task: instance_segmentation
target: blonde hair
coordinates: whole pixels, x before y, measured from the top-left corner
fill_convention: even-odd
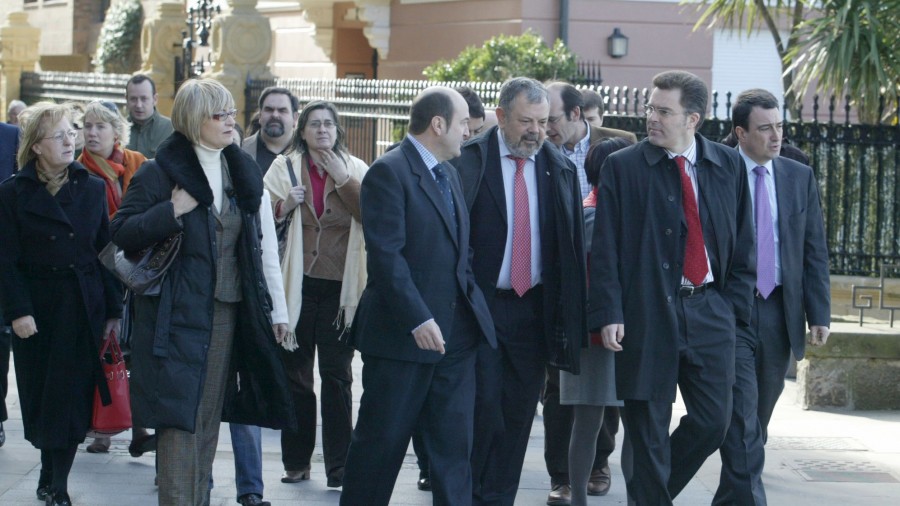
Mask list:
[[[113,103],[109,102],[94,101],[87,104],[82,117],[86,120],[89,116],[94,118],[98,121],[108,123],[113,127],[119,142],[123,147],[128,144],[130,131],[130,124]]]
[[[171,118],[174,129],[184,135],[194,144],[200,144],[200,131],[204,122],[211,119],[213,114],[234,108],[234,99],[226,87],[217,81],[205,78],[187,80],[182,84],[175,96]]]
[[[63,119],[71,120],[71,110],[67,105],[57,104],[49,102],[39,102],[28,107],[20,113],[19,120],[21,131],[20,145],[17,155],[17,162],[20,170],[37,157],[32,148],[36,144],[46,137],[48,129]]]

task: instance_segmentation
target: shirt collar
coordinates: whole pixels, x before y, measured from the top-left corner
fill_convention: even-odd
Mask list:
[[[749,157],[742,149],[739,145],[738,150],[741,156],[744,160],[748,173],[753,174],[755,167],[760,165]],[[767,169],[769,175],[773,175],[774,167],[773,162],[774,161],[770,160],[766,163],[761,165]]]
[[[579,141],[574,145],[572,150],[568,149],[565,144],[561,144],[562,151],[566,156],[570,156],[576,153],[587,153],[590,147],[590,140],[591,132],[590,125],[585,121],[587,120],[582,120],[587,128],[586,129],[586,135]]]
[[[669,158],[673,159],[678,156],[682,156],[686,158],[689,163],[693,166],[696,166],[696,155],[697,151],[696,144],[696,138],[693,138],[691,143],[689,147],[683,152],[679,153],[674,152],[667,149],[665,150]]]
[[[407,137],[412,143],[416,149],[425,165],[430,170],[440,163],[434,155],[420,142],[413,136],[407,133]]]

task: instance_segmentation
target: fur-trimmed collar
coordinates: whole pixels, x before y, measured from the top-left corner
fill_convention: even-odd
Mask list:
[[[159,146],[156,155],[156,160],[160,168],[164,172],[179,186],[187,191],[201,206],[208,207],[213,205],[214,197],[192,144],[182,133],[175,132]],[[222,151],[223,163],[227,165],[232,182],[238,207],[247,212],[258,212],[263,192],[263,185],[261,172],[255,161],[235,144],[231,144]]]

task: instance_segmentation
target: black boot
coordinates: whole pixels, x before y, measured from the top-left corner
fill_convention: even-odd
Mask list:
[[[42,469],[40,473],[37,491],[36,492],[36,496],[38,500],[46,502],[52,495],[51,487],[52,475],[50,471]]]
[[[46,506],[72,506],[72,504],[68,494],[65,492],[55,492],[52,496],[47,498],[46,503],[45,501]]]

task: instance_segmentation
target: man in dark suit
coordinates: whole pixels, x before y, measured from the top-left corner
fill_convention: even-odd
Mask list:
[[[472,447],[475,388],[475,352],[478,345],[497,346],[489,309],[471,271],[469,240],[469,218],[456,170],[444,161],[459,155],[463,136],[467,133],[468,108],[460,93],[440,86],[424,90],[412,103],[408,135],[401,145],[375,161],[362,181],[361,198],[362,221],[368,256],[368,278],[351,331],[351,343],[360,351],[363,361],[363,393],[345,467],[341,505],[388,505],[412,432],[419,421],[430,460],[434,504],[467,505],[471,500],[472,477],[469,460]]]
[[[545,138],[549,108],[547,92],[542,84],[530,78],[515,78],[503,83],[496,112],[499,125],[466,143],[461,157],[454,162],[460,173],[467,204],[472,216],[473,271],[491,309],[499,343],[496,350],[482,343],[478,350],[475,448],[472,455],[473,503],[513,505],[545,369],[549,364],[578,372],[580,348],[587,338],[585,315],[585,274],[581,198],[574,166]]]
[[[767,427],[778,399],[784,387],[784,378],[793,354],[798,360],[804,357],[806,339],[805,322],[810,326],[809,344],[824,345],[829,334],[830,316],[830,290],[828,256],[817,183],[811,168],[779,155],[782,141],[782,119],[776,98],[766,90],[752,89],[743,92],[737,97],[732,113],[734,135],[738,142],[738,150],[747,167],[747,176],[753,203],[757,244],[757,277],[750,326],[737,328],[735,359],[734,407],[730,426],[720,451],[722,464],[719,486],[713,501],[715,505],[766,505],[766,498],[761,476],[764,465],[764,447],[767,437]]]
[[[6,438],[3,423],[8,417],[5,400],[8,389],[8,375],[10,358],[11,336],[11,327],[3,325],[4,321],[0,313],[0,448],[4,445]],[[17,166],[16,158],[19,142],[19,127],[0,122],[0,181],[3,181],[15,173]],[[0,238],[4,232],[0,230]]]
[[[658,73],[646,108],[648,139],[608,157],[601,172],[591,256],[589,327],[600,332],[605,346],[616,353],[616,385],[618,397],[624,400],[623,421],[633,449],[633,473],[626,479],[629,498],[642,506],[669,505],[724,439],[732,411],[735,327],[749,325],[755,279],[755,253],[750,197],[744,165],[736,151],[706,139],[697,133],[707,109],[708,87],[695,75],[680,71]],[[688,413],[670,437],[669,428],[677,385]]]
[[[636,144],[636,136],[631,132],[591,125],[584,115],[585,102],[582,92],[569,83],[561,82],[552,82],[547,85],[549,95],[550,113],[548,120],[547,137],[575,166],[578,176],[582,199],[588,196],[592,188],[585,171],[585,162],[591,146],[595,143],[608,138],[625,138]],[[551,489],[547,503],[551,506],[568,504],[570,500],[570,485],[568,469],[569,442],[574,419],[572,405],[560,405],[559,369],[548,367],[546,383],[543,392],[543,419],[545,434],[545,462],[551,481]],[[615,448],[615,439],[619,422],[619,409],[614,406],[607,406],[604,412],[604,420],[597,441],[596,455],[588,484],[588,495],[606,495],[611,484],[611,475],[607,459]]]

